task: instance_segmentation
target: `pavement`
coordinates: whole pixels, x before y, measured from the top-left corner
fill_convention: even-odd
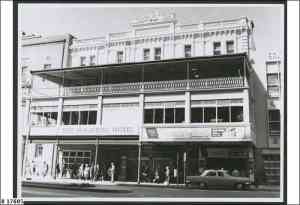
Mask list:
[[[58,178],[60,179],[46,178],[36,178],[32,179],[24,179],[21,184],[26,187],[36,187],[47,188],[60,189],[75,190],[95,192],[102,192],[123,193],[127,193],[131,190],[127,188],[131,186],[136,187],[160,187],[177,188],[181,189],[185,187],[185,184],[169,184],[168,186],[164,184],[146,183],[129,182],[117,181],[113,182],[107,181],[87,181],[75,179],[64,179]],[[260,191],[280,191],[280,186],[276,185],[260,185],[256,188],[252,186],[251,190]]]

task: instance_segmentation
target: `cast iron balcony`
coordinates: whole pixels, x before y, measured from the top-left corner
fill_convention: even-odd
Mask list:
[[[104,95],[124,94],[141,93],[167,92],[191,90],[198,90],[221,89],[225,89],[244,88],[244,79],[241,77],[228,77],[224,78],[199,79],[185,80],[160,81],[148,82],[144,82],[116,84],[94,85],[88,86],[64,87],[64,96],[81,96]]]

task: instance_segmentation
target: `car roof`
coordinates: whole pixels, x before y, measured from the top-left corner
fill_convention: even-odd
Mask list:
[[[214,169],[209,169],[205,170],[205,172],[212,171],[218,171],[227,172],[227,170],[221,169],[216,170]]]

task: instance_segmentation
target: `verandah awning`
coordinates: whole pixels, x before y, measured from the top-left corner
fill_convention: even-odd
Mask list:
[[[90,85],[109,84],[120,83],[141,82],[162,81],[171,80],[200,79],[206,78],[233,77],[244,76],[244,73],[249,69],[247,56],[244,52],[243,54],[237,54],[213,56],[172,59],[157,61],[140,62],[134,63],[110,64],[104,65],[75,67],[60,69],[42,70],[30,71],[34,76],[38,76],[55,83],[66,87],[71,86],[81,86]]]

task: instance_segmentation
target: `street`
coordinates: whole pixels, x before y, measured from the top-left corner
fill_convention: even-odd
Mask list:
[[[97,197],[101,198],[106,197],[177,197],[181,198],[186,197],[204,197],[202,198],[210,197],[214,198],[219,197],[230,197],[228,198],[244,197],[248,198],[255,197],[257,198],[262,197],[266,198],[271,197],[280,197],[280,192],[278,191],[248,190],[244,190],[240,191],[236,190],[210,190],[190,189],[182,188],[156,187],[127,186],[121,186],[123,191],[115,192],[111,191],[107,191],[103,192],[101,190],[97,191],[73,190],[64,189],[64,190],[59,189],[55,189],[34,187],[30,187],[22,186],[22,197],[85,197]]]

